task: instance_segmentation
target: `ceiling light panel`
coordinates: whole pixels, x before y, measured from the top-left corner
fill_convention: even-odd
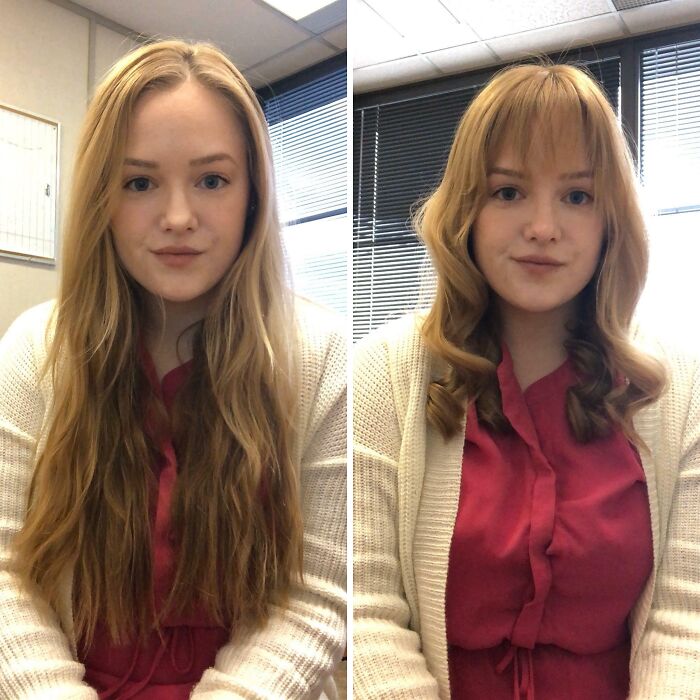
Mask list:
[[[296,21],[308,16],[328,5],[332,4],[333,0],[263,0],[268,4]]]

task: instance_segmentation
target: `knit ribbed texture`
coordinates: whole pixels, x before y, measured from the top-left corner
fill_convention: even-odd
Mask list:
[[[190,696],[197,700],[230,700],[234,698],[288,700],[337,696],[331,674],[345,647],[346,439],[346,340],[335,317],[310,303],[299,301],[296,310],[299,332],[300,381],[298,454],[301,461],[301,488],[304,523],[304,584],[293,589],[288,609],[275,609],[266,628],[244,636],[238,635],[218,652],[214,668],[208,669]],[[82,682],[84,667],[75,660],[70,605],[64,605],[57,615],[38,599],[22,593],[16,579],[7,571],[9,543],[23,522],[35,451],[51,399],[51,387],[46,381],[38,387],[38,371],[46,355],[45,328],[54,303],[47,303],[23,313],[0,341],[0,697],[4,700],[97,700],[97,693]],[[70,580],[68,575],[63,600],[71,601]]]
[[[358,344],[354,360],[353,408],[354,454],[354,696],[357,700],[433,698],[450,698],[445,621],[445,592],[449,552],[459,496],[463,430],[447,442],[426,423],[425,402],[432,362],[421,340],[418,317],[408,317],[389,324]],[[652,453],[642,455],[649,497],[654,551],[654,570],[632,614],[631,698],[635,700],[700,698],[700,362],[673,351],[664,352],[657,344],[647,342],[645,347],[663,360],[670,374],[670,389],[659,402],[639,413],[634,425]]]

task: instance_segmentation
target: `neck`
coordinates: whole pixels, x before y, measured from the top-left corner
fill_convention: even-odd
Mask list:
[[[523,390],[531,384],[551,372],[563,363],[567,355],[564,344],[569,335],[565,325],[572,318],[573,306],[569,305],[545,313],[531,313],[500,305],[502,338],[508,347],[513,363],[514,372]]]
[[[193,341],[196,324],[204,318],[207,307],[198,300],[190,302],[175,303],[164,300],[162,308],[156,300],[151,300],[148,306],[146,330],[144,335],[146,346],[154,361],[160,377],[171,369],[191,359],[193,355]]]

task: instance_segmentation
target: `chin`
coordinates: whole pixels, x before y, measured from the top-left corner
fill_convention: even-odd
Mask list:
[[[525,304],[527,305],[517,304],[514,307],[525,313],[536,314],[544,314],[557,312],[569,307],[571,303],[572,299],[565,299],[549,302],[535,303]]]

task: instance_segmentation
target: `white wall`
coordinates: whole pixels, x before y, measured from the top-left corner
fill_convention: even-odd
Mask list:
[[[79,129],[86,110],[89,92],[89,75],[98,80],[116,59],[135,45],[128,36],[100,24],[99,19],[87,17],[46,0],[0,0],[0,102],[50,118],[60,123],[59,199],[58,222],[60,250],[60,230],[71,182],[72,162],[76,148]],[[58,280],[56,268],[14,260],[0,256],[0,337],[20,312],[56,295]],[[91,52],[91,23],[93,40]]]

